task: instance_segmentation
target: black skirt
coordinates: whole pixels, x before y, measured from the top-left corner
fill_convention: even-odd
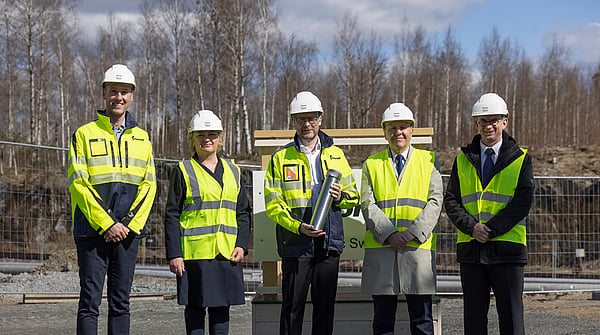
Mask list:
[[[182,277],[177,277],[177,289],[178,303],[181,305],[191,305],[203,307],[223,307],[233,305],[241,305],[245,304],[245,297],[243,277],[243,272],[241,263],[233,263],[219,255],[217,259],[209,260],[188,260],[184,261],[185,267],[185,271]]]

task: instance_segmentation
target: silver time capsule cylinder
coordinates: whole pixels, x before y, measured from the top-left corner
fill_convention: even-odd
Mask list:
[[[310,224],[317,230],[322,230],[325,224],[329,210],[331,206],[333,199],[329,192],[330,188],[333,183],[337,183],[341,177],[341,172],[333,169],[328,169],[317,200],[315,207],[313,208],[313,212]]]

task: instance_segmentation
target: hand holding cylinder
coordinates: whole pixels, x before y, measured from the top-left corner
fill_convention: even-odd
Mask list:
[[[311,224],[315,230],[323,230],[325,225],[328,214],[334,197],[338,200],[341,198],[341,187],[332,186],[337,183],[341,177],[341,173],[338,171],[333,169],[329,169],[326,174],[316,204],[313,209],[313,214],[311,220]]]
[[[341,200],[342,196],[341,189],[341,185],[337,183],[332,183],[329,192],[336,203],[339,203]]]
[[[299,232],[310,237],[315,237],[313,238],[319,237],[325,235],[325,232],[322,230],[317,230],[311,225],[302,222],[299,228]]]

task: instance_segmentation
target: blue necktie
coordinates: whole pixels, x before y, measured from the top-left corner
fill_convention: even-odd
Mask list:
[[[494,150],[491,148],[487,148],[485,151],[485,155],[486,157],[483,168],[482,174],[483,180],[483,184],[486,185],[489,181],[494,164],[493,158],[495,154]]]
[[[401,154],[398,154],[395,159],[396,163],[396,168],[398,175],[399,177],[404,166],[405,159],[404,158]]]

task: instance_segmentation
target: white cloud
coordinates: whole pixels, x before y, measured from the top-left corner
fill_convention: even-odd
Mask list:
[[[437,33],[456,23],[462,18],[470,4],[484,1],[482,0],[373,0],[369,1],[359,0],[306,0],[304,1],[282,1],[280,5],[281,9],[281,15],[280,28],[287,33],[294,33],[303,39],[309,41],[315,41],[321,50],[331,47],[334,36],[337,30],[337,25],[347,11],[358,17],[358,29],[364,34],[368,34],[372,30],[385,39],[391,39],[399,32],[402,21],[406,18],[412,27],[421,26],[429,33]]]
[[[85,40],[91,40],[95,39],[98,27],[109,28],[109,21],[108,23],[109,15],[107,14],[95,14],[83,12],[84,13],[79,13],[79,25],[81,28],[82,38]],[[119,22],[124,22],[134,24],[140,19],[140,14],[130,13],[117,13],[112,14],[115,20]]]
[[[565,28],[563,27],[554,29],[545,35],[543,41],[546,46],[550,47],[554,40],[554,36],[565,47],[569,49],[574,61],[593,65],[600,63],[600,23],[595,22],[582,26],[576,26]]]

